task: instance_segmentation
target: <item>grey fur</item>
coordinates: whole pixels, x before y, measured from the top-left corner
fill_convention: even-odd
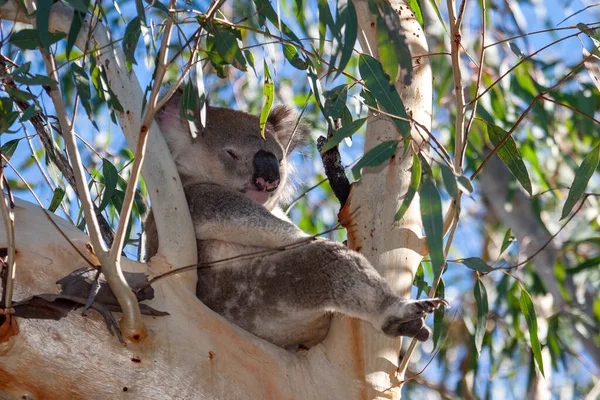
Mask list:
[[[279,248],[310,237],[284,217],[278,206],[289,191],[290,166],[288,157],[292,150],[303,142],[308,133],[306,127],[300,125],[294,135],[297,115],[287,107],[279,106],[272,111],[266,129],[266,140],[261,139],[258,117],[239,111],[209,107],[207,111],[207,125],[196,138],[192,138],[187,121],[181,119],[179,110],[180,94],[176,94],[158,114],[157,118],[179,170],[195,227],[198,247],[198,263],[204,263],[265,249]],[[248,331],[285,349],[295,349],[300,345],[310,347],[322,341],[328,332],[332,312],[338,312],[370,322],[375,328],[387,335],[416,337],[424,342],[430,334],[424,323],[424,316],[446,302],[440,299],[412,301],[399,298],[363,256],[338,243],[325,240],[314,240],[290,249],[260,258],[234,261],[198,271],[197,295],[207,306]],[[279,185],[273,191],[257,190],[265,180],[256,175],[258,152],[270,156],[265,165],[273,165],[273,154],[279,162]],[[151,215],[147,222],[147,255],[152,257],[157,252],[158,242],[154,221]]]

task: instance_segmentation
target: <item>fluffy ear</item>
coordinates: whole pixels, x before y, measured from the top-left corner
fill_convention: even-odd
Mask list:
[[[309,127],[306,125],[299,122],[299,115],[296,111],[289,107],[284,105],[278,105],[271,110],[267,121],[270,125],[276,138],[283,147],[288,149],[288,154],[292,152],[295,148],[303,146],[307,143],[309,136]]]
[[[163,107],[156,113],[155,120],[159,125],[171,152],[175,158],[180,151],[188,147],[192,140],[188,121],[181,117],[180,106],[183,95],[183,89],[179,88],[171,97]]]

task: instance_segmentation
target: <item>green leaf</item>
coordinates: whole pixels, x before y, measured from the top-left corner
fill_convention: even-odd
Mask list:
[[[443,181],[445,186],[448,193],[452,198],[456,199],[458,195],[458,189],[457,185],[456,178],[452,170],[445,164],[441,164],[441,168]]]
[[[445,312],[445,307],[438,307],[434,312],[434,316],[433,331],[432,340],[434,345],[434,349],[438,347],[442,334],[443,323]],[[440,298],[445,298],[445,284],[443,279],[440,279],[438,286],[436,289],[435,297]]]
[[[292,66],[297,69],[302,70],[306,70],[308,67],[308,63],[300,57],[297,49],[294,45],[286,43],[282,43],[283,48],[285,57]]]
[[[478,279],[474,288],[474,296],[477,307],[477,321],[474,334],[476,351],[478,357],[482,348],[484,336],[485,336],[489,310],[487,292],[482,281]]]
[[[220,28],[215,31],[215,48],[218,53],[223,59],[227,63],[242,71],[246,71],[246,61],[240,49],[236,35],[232,29],[226,28]]]
[[[368,55],[362,54],[359,59],[359,70],[366,87],[377,100],[382,107],[389,113],[402,118],[408,119],[407,113],[395,87],[389,83],[390,79],[385,73],[380,63],[374,58]],[[393,118],[394,122],[404,138],[410,138],[410,124],[406,121]]]
[[[31,104],[23,113],[20,119],[21,123],[27,121],[33,116],[41,111],[37,104]]]
[[[257,77],[257,73],[255,67],[255,60],[253,54],[250,50],[246,49],[244,52],[245,57],[248,63],[254,72]]]
[[[323,92],[319,78],[315,67],[311,64],[307,70],[307,75],[309,79],[309,83],[314,96],[318,107],[326,118],[327,116],[324,106],[325,100]]]
[[[36,17],[37,31],[39,42],[42,48],[48,50],[51,44],[49,33],[49,20],[50,12],[53,2],[48,0],[46,1],[40,1],[36,3],[37,6],[35,15]]]
[[[23,29],[18,32],[14,33],[9,39],[9,43],[10,43],[24,50],[32,50],[42,46],[41,45],[38,35],[37,30],[33,29]],[[46,43],[49,43],[48,46],[53,44],[66,36],[64,33],[60,32],[56,33],[52,33],[48,32],[47,36],[48,40]]]
[[[114,165],[109,161],[107,159],[103,159],[103,168],[102,166],[103,179],[105,187],[102,195],[102,199],[101,203],[98,207],[97,213],[102,212],[106,207],[113,199],[116,193],[116,189],[118,180],[118,172]]]
[[[461,259],[457,261],[463,264],[469,268],[475,271],[485,274],[489,273],[494,271],[494,269],[478,257],[471,257],[469,258]]]
[[[0,150],[0,154],[2,154],[6,160],[10,160],[17,148],[19,141],[23,139],[21,138],[17,139],[14,139],[7,142],[1,146]]]
[[[415,15],[415,17],[421,26],[424,27],[424,21],[421,8],[420,5],[419,0],[408,0],[408,4],[411,9]]]
[[[506,232],[504,236],[503,241],[501,246],[500,255],[502,255],[506,249],[510,246],[510,244],[516,240],[512,234],[512,229],[509,228]]]
[[[429,0],[429,2],[432,7],[433,8],[440,23],[443,27],[447,35],[450,36],[450,34],[445,24],[444,18],[442,16],[437,5],[437,4],[436,0]]]
[[[40,85],[53,87],[57,87],[57,82],[50,78],[46,76],[42,75],[34,75],[33,77],[29,77],[25,75],[21,75],[23,76],[18,76],[14,77],[15,82],[27,85]]]
[[[498,149],[497,153],[499,157],[507,166],[511,172],[517,179],[530,196],[532,195],[532,189],[530,179],[527,170],[520,153],[517,148],[516,143],[513,138],[509,136],[507,141]],[[499,144],[508,134],[505,130],[498,126],[486,122],[488,136],[493,144],[496,148]]]
[[[96,123],[94,113],[90,104],[91,96],[90,80],[89,77],[83,68],[74,62],[71,65],[71,69],[72,75],[81,103],[84,108],[89,119],[97,130],[99,129]]]
[[[191,80],[188,80],[183,92],[183,95],[181,100],[180,113],[181,118],[191,122],[195,121],[196,100],[197,98],[193,84]]]
[[[348,86],[344,84],[336,87],[323,93],[325,100],[324,108],[326,117],[337,118],[341,117],[345,107],[347,99],[348,91]]]
[[[301,45],[301,41],[294,33],[279,17],[275,11],[269,0],[254,0],[258,13],[266,18],[285,35],[289,38]]]
[[[16,120],[18,117],[18,112],[13,111],[13,99],[5,97],[0,97],[0,134],[8,131],[11,126]]]
[[[563,219],[569,215],[574,206],[581,198],[586,188],[591,177],[598,166],[600,154],[600,145],[598,145],[587,155],[575,173],[575,177],[573,182],[569,191],[568,197],[562,210],[561,219]]]
[[[541,347],[538,336],[537,316],[529,293],[525,289],[521,288],[520,307],[522,314],[524,315],[527,322],[530,338],[531,347],[535,360],[542,375],[544,375],[543,361],[541,351]]]
[[[413,153],[413,161],[411,169],[411,176],[408,189],[403,201],[396,214],[394,220],[397,221],[401,220],[404,215],[408,209],[413,200],[415,195],[419,189],[420,185],[421,177],[421,166],[418,155],[415,153]]]
[[[418,299],[424,291],[425,293],[429,292],[431,288],[430,287],[425,280],[423,264],[419,264],[419,266],[417,269],[413,283],[413,285],[417,287],[418,291],[417,292],[416,298]]]
[[[566,269],[566,273],[570,274],[574,274],[597,266],[600,265],[600,256],[597,256],[586,260],[578,265],[572,268]]]
[[[370,166],[377,166],[381,164],[393,156],[397,149],[398,142],[393,140],[384,142],[378,145],[365,154],[356,165],[352,168],[352,172],[355,178],[355,179],[359,179],[361,174],[360,172],[363,167]]]
[[[48,207],[48,211],[53,212],[55,212],[60,205],[65,195],[65,189],[61,187],[57,187],[54,191],[54,193],[49,206]]]
[[[378,108],[377,101],[370,91],[364,89],[360,91],[360,96],[363,98],[364,104],[375,109],[377,109]]]
[[[522,50],[513,42],[509,42],[509,46],[511,50],[516,56],[520,58],[524,58],[525,56]]]
[[[67,37],[67,42],[65,50],[67,57],[69,57],[80,31],[84,20],[87,7],[82,0],[73,0],[85,7],[86,11],[79,12],[75,11],[73,15]],[[89,0],[84,1],[89,5]]]
[[[424,175],[419,190],[421,214],[422,219],[434,275],[435,278],[440,275],[445,264],[445,260],[443,248],[443,226],[442,205],[440,196],[431,175]],[[423,158],[422,162],[426,162]]]
[[[346,68],[352,56],[357,37],[358,29],[358,22],[355,7],[352,1],[348,1],[339,11],[338,18],[344,22],[343,27],[345,25],[344,38],[341,44],[342,45],[340,62],[337,68],[337,72],[333,79],[338,77]]]
[[[28,92],[22,91],[16,88],[6,86],[4,88],[7,93],[10,97],[14,99],[23,101],[27,101],[31,100],[35,98],[35,96]]]
[[[330,10],[327,0],[318,0],[317,6],[318,10],[319,18],[319,53],[323,54],[327,28],[329,26],[334,26],[333,17]]]
[[[321,149],[321,154],[333,148],[339,144],[346,138],[351,136],[363,126],[367,118],[362,118],[354,121],[341,127],[339,130],[335,131],[333,135]]]
[[[464,193],[468,195],[472,193],[474,189],[470,180],[466,177],[462,175],[456,177],[458,188]]]
[[[264,65],[265,76],[263,92],[264,97],[264,101],[260,116],[260,124],[261,134],[264,140],[265,136],[265,130],[268,117],[274,101],[274,84],[271,77],[268,67],[265,60]]]
[[[128,63],[127,67],[128,71],[131,71],[131,65],[133,64],[137,65],[137,62],[135,58],[135,53],[141,32],[141,20],[137,16],[128,23],[126,27],[125,32],[122,43],[122,47],[125,54],[126,60]]]

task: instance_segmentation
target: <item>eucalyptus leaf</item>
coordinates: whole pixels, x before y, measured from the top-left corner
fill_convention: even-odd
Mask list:
[[[387,141],[378,145],[365,154],[356,165],[352,168],[352,172],[355,178],[355,179],[359,179],[361,174],[361,168],[369,166],[377,166],[381,164],[393,156],[396,151],[398,143],[397,141]]]
[[[489,309],[487,292],[483,283],[479,278],[476,282],[474,289],[474,296],[477,307],[477,321],[474,334],[475,342],[475,346],[477,353],[477,357],[480,354],[482,347],[484,336],[485,336]]]
[[[48,211],[53,212],[55,212],[58,208],[63,200],[65,195],[65,189],[61,187],[58,187],[54,190],[53,195],[50,204],[48,207]]]
[[[410,125],[407,121],[408,117],[407,113],[396,89],[391,83],[388,75],[384,71],[379,61],[368,55],[364,54],[359,57],[359,70],[366,87],[377,100],[382,107],[390,114],[406,119],[402,120],[394,118],[392,119],[405,139],[410,137]]]
[[[260,116],[260,124],[261,134],[264,140],[265,136],[265,131],[267,120],[273,104],[275,95],[274,90],[274,84],[272,79],[267,65],[265,60],[264,65],[264,72],[265,74],[263,92],[264,98],[263,105]]]
[[[587,155],[575,173],[575,178],[571,185],[569,192],[568,197],[562,210],[561,219],[563,219],[568,216],[576,203],[580,200],[586,189],[590,179],[598,167],[600,155],[600,145],[598,145]]]
[[[459,260],[457,261],[461,263],[473,270],[481,273],[486,274],[494,271],[494,269],[478,257],[471,257]]]
[[[517,148],[516,143],[510,135],[507,141],[497,150],[497,154],[500,158],[529,194],[531,197],[532,193],[532,188],[529,176],[527,170],[520,153]],[[493,144],[496,148],[508,134],[505,130],[498,126],[486,122],[488,136]]]
[[[115,196],[118,179],[118,172],[114,165],[109,161],[103,158],[103,164],[102,168],[103,180],[105,186],[104,190],[102,194],[102,199],[101,203],[98,207],[97,212],[98,213],[102,212],[111,201],[113,201],[113,197]]]
[[[342,142],[341,141],[348,137],[350,137],[364,125],[366,118],[362,118],[354,121],[341,127],[341,128],[334,132],[333,136],[326,143],[321,150],[321,154],[333,148]]]
[[[418,155],[415,153],[413,153],[413,161],[411,169],[411,176],[408,189],[406,194],[395,216],[394,221],[400,221],[408,209],[414,198],[415,194],[419,191],[421,179],[421,164]]]
[[[445,186],[448,193],[452,198],[456,199],[458,195],[458,188],[455,175],[453,171],[445,164],[441,164],[441,169],[443,181]]]
[[[441,198],[431,175],[424,175],[419,190],[421,214],[424,229],[434,276],[437,277],[441,274],[445,264],[445,260],[443,248],[443,219]]]
[[[544,372],[543,360],[541,351],[541,347],[538,336],[538,331],[537,318],[535,310],[529,294],[525,289],[521,288],[520,307],[522,314],[524,315],[527,322],[529,332],[531,347],[536,363],[543,376]]]

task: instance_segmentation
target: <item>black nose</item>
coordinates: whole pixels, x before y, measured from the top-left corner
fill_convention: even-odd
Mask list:
[[[280,181],[279,168],[279,163],[274,154],[260,149],[254,156],[254,171],[253,182],[258,190],[267,191],[274,191],[278,186]]]

